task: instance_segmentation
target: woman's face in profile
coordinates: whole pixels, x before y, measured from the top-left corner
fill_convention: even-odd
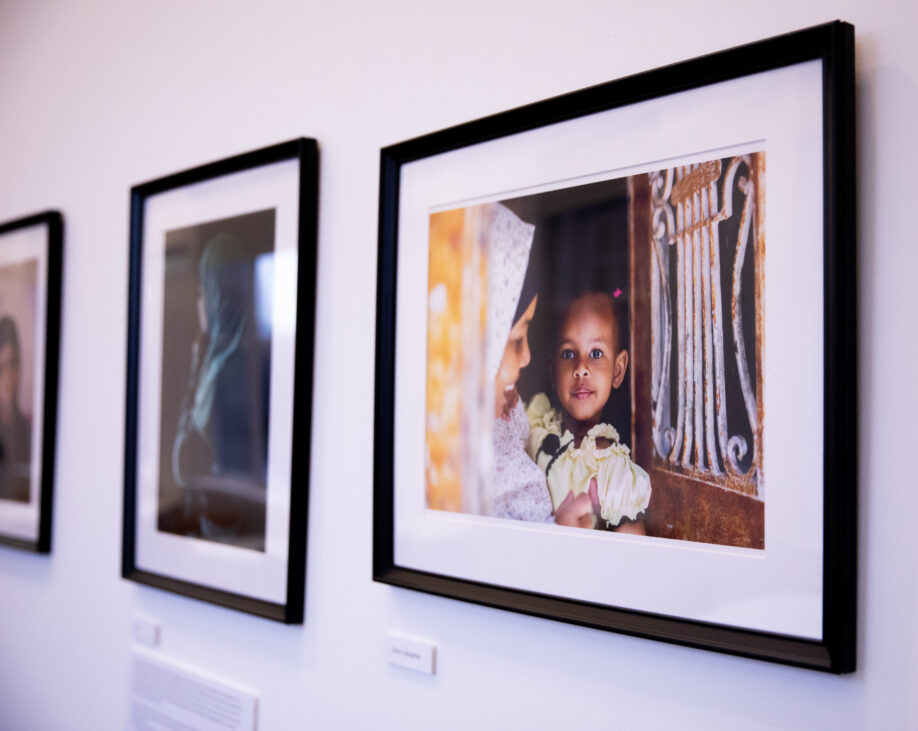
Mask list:
[[[520,318],[513,326],[510,332],[495,380],[495,411],[497,416],[503,415],[507,410],[508,406],[512,406],[516,396],[515,388],[521,369],[528,365],[531,358],[528,341],[528,330],[536,309],[538,297],[536,294]]]

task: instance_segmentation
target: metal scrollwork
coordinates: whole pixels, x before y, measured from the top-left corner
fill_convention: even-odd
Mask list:
[[[755,494],[760,470],[758,406],[751,373],[744,333],[743,272],[750,243],[754,239],[755,191],[751,156],[740,156],[723,161],[717,160],[650,173],[651,223],[651,317],[653,440],[657,457],[694,473],[733,480],[730,485]],[[721,223],[734,218],[738,232],[733,251],[727,291],[722,280]],[[729,393],[735,401],[741,396],[747,422],[730,428],[727,403]],[[739,395],[734,374],[731,387],[726,378],[725,332],[733,344]],[[750,449],[744,433],[752,436],[753,454],[745,470],[741,465]],[[742,209],[734,213],[734,196],[742,196]],[[724,318],[724,301],[729,298],[730,322]],[[671,364],[673,345],[676,351],[675,370]]]

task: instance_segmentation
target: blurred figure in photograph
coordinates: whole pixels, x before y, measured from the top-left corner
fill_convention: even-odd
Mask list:
[[[255,279],[253,258],[247,255],[237,238],[224,232],[208,240],[198,264],[199,286],[196,312],[200,330],[192,345],[191,365],[172,451],[173,480],[184,492],[184,513],[190,533],[207,539],[238,544],[263,550],[268,418],[267,393],[267,367],[259,351],[255,327]]]
[[[21,354],[19,337],[15,321],[7,315],[0,318],[0,498],[28,503],[29,495],[31,452],[31,422],[21,411],[19,401]]]

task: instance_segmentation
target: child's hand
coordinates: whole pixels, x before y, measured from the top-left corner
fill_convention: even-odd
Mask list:
[[[555,511],[555,522],[560,525],[584,528],[593,528],[593,505],[590,495],[585,493],[575,496],[572,489]]]
[[[601,506],[598,494],[598,485],[597,480],[595,477],[591,479],[588,494],[590,499],[593,512],[598,518],[602,518],[601,511]]]

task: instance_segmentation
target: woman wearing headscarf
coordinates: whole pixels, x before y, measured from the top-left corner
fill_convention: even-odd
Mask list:
[[[575,496],[571,492],[554,513],[544,474],[525,452],[529,431],[529,424],[516,387],[520,372],[531,361],[527,331],[538,307],[538,291],[532,249],[534,226],[524,222],[505,206],[498,203],[488,206],[488,328],[486,348],[487,373],[494,383],[494,420],[492,431],[494,454],[493,476],[484,501],[486,514],[498,517],[583,527],[592,527],[592,503],[587,493]]]

